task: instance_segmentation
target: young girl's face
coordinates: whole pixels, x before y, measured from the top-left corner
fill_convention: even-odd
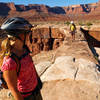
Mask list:
[[[23,48],[23,45],[24,45],[24,38],[26,38],[24,37],[24,34],[21,34],[19,35],[20,39],[17,38],[15,37],[14,37],[10,39],[10,45],[16,48]],[[20,40],[21,39],[21,40]]]

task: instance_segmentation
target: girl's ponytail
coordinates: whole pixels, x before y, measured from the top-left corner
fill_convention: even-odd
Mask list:
[[[6,38],[6,39],[2,41],[1,45],[0,58],[0,66],[2,66],[4,56],[5,57],[6,56],[10,56],[11,52],[11,47],[9,38]]]

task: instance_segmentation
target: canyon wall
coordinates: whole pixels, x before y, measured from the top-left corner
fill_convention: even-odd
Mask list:
[[[39,53],[41,52],[39,51],[46,51],[53,50],[59,47],[59,45],[60,47],[63,41],[64,41],[65,35],[61,32],[59,28],[53,27],[47,26],[49,27],[39,27],[33,28],[32,33],[27,39],[26,43],[28,46],[33,55]]]
[[[92,19],[96,16],[93,16],[95,12],[96,15],[99,15],[100,3],[100,2],[89,4],[85,4],[75,5],[63,7],[50,7],[46,5],[32,4],[26,5],[28,6],[22,5],[15,5],[13,2],[9,3],[2,3],[1,1],[0,6],[0,16],[13,17],[18,16],[27,18],[28,20],[35,21],[51,21],[56,20],[54,21],[65,20],[71,20],[71,19],[75,20],[80,18],[83,19],[82,15],[83,16],[85,16],[87,17],[83,17],[86,19],[90,18],[86,16],[87,15],[91,15],[91,19]],[[99,17],[98,18],[99,20]]]

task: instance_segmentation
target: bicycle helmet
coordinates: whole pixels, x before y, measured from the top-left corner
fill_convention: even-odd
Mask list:
[[[9,35],[14,36],[18,38],[18,35],[21,34],[26,34],[30,32],[32,30],[29,30],[33,27],[32,26],[28,21],[21,17],[12,17],[14,18],[10,18],[4,22],[1,26],[1,30],[2,30],[5,32],[0,36],[4,35],[2,36],[7,35]]]
[[[74,24],[74,22],[72,21],[69,23]]]

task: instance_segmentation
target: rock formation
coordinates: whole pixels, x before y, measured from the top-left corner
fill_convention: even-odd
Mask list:
[[[100,18],[99,13],[100,6],[100,2],[98,2],[96,3],[88,4],[74,5],[66,7],[50,7],[45,5],[33,4],[29,4],[28,6],[22,5],[16,5],[13,3],[0,3],[0,16],[12,17],[13,16],[19,16],[24,17],[31,21],[45,21],[43,20],[48,21],[59,21],[63,20],[61,21],[72,20],[83,20],[83,15],[85,20],[87,19],[88,21],[88,18],[91,19],[95,18],[98,19]],[[96,18],[93,14],[97,15]],[[28,12],[28,16],[27,14]]]
[[[30,50],[31,52],[32,50],[33,55],[39,53],[41,51],[47,51],[55,49],[59,47],[62,43],[62,41],[64,41],[65,36],[59,29],[59,28],[52,27],[48,26],[49,27],[37,27],[33,28],[32,33],[29,37],[28,39],[27,37],[27,42],[26,42]]]
[[[40,27],[38,26],[33,29],[32,34],[30,37],[32,37],[29,42],[31,49],[34,50],[34,51],[38,48],[39,51],[41,49],[39,45],[42,43],[42,45],[45,45],[43,49],[49,48],[50,45],[48,45],[50,39],[54,39],[56,41],[61,41],[58,39],[63,39],[63,34],[66,38],[65,37],[60,46],[59,47],[53,50],[49,51],[43,51],[33,56],[34,63],[37,71],[40,76],[43,83],[43,87],[41,91],[41,93],[43,100],[99,100],[100,98],[100,66],[94,57],[93,53],[92,53],[90,48],[89,48],[88,44],[83,37],[80,37],[80,34],[82,34],[77,26],[77,29],[76,40],[73,42],[70,41],[70,36],[66,27],[63,27],[59,26],[59,28],[54,26],[52,27]],[[0,92],[0,99],[3,100],[10,100],[10,96],[9,98],[7,94],[8,94],[9,90],[2,89]],[[97,51],[100,52],[100,48],[99,47]],[[54,42],[53,41],[52,46],[56,43]],[[32,48],[35,46],[36,46],[35,50]]]

